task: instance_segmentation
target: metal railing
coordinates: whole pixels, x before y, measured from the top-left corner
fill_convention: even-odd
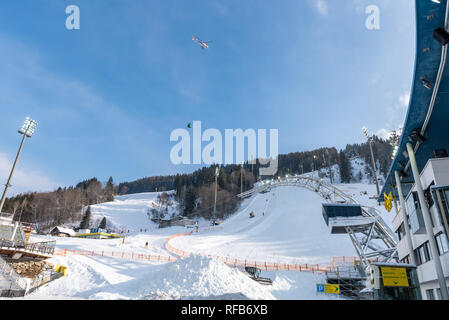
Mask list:
[[[45,255],[53,255],[55,249],[56,241],[39,242],[33,243],[25,243],[14,241],[7,240],[3,239],[0,239],[0,248],[4,248],[11,249],[19,251],[24,251],[32,253],[37,253]]]
[[[55,250],[56,241],[47,241],[47,242],[27,243],[25,246],[25,250],[30,252],[34,252],[41,253],[47,255],[53,255],[53,254]]]

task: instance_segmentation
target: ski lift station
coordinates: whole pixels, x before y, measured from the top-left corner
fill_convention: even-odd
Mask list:
[[[384,195],[391,192],[401,207],[393,222],[393,227],[398,238],[397,253],[401,262],[417,266],[417,274],[423,299],[432,300],[448,300],[449,272],[449,247],[448,243],[449,227],[449,131],[448,127],[449,119],[449,74],[447,56],[449,13],[448,0],[428,1],[417,0],[415,4],[417,33],[415,70],[411,97],[401,139],[398,146],[384,186],[378,201],[383,201]]]

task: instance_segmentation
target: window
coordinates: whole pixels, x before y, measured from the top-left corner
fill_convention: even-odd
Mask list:
[[[424,228],[424,223],[420,206],[417,192],[412,192],[407,199],[406,204],[407,202],[407,207],[409,215],[409,220],[412,232],[417,233],[418,231],[422,231],[423,226]]]
[[[440,224],[444,226],[446,235],[447,237],[449,234],[449,224],[448,226],[449,218],[449,207],[448,202],[449,192],[448,187],[441,187],[443,188],[434,189],[432,192],[436,200],[436,204],[435,206],[437,210],[436,211],[438,218]]]
[[[437,298],[438,300],[442,300],[441,291],[441,289],[439,288],[435,289],[437,290]]]
[[[443,232],[441,232],[435,236],[435,241],[436,239],[437,246],[439,253],[439,255],[441,255],[449,251],[449,244],[448,240],[446,236]]]
[[[409,255],[406,256],[402,259],[399,261],[402,263],[409,264],[410,263],[409,259]]]
[[[430,208],[432,207],[434,203],[433,198],[431,192],[431,187],[436,184],[432,181],[432,182],[426,190],[424,190],[424,194],[426,199],[427,205],[428,203],[428,208]]]
[[[420,265],[425,263],[431,260],[432,258],[428,242],[425,242],[425,243],[416,249],[415,248],[415,252],[417,259],[417,264]]]
[[[427,301],[428,300],[435,300],[434,292],[433,289],[430,289],[426,290]]]
[[[398,237],[399,241],[403,238],[405,233],[404,234],[403,223],[401,223],[401,225],[399,227],[396,232],[397,232]]]

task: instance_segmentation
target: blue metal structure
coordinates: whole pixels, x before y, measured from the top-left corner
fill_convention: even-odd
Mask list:
[[[447,67],[448,61],[443,54],[442,46],[433,36],[433,31],[438,28],[444,28],[446,23],[446,12],[447,0],[442,0],[438,3],[431,0],[415,0],[416,24],[417,29],[416,40],[416,55],[413,85],[410,102],[402,135],[395,158],[392,163],[384,186],[380,194],[379,201],[383,201],[383,194],[391,192],[397,197],[396,184],[394,174],[395,170],[401,172],[404,196],[407,195],[414,183],[413,177],[409,163],[408,157],[404,151],[407,151],[406,144],[411,141],[414,147],[419,171],[421,172],[428,160],[433,157],[433,151],[439,149],[445,149],[449,151],[449,71]],[[444,60],[441,66],[442,74],[440,84],[435,93],[435,101],[432,108],[432,99],[437,81],[440,65]],[[414,131],[422,132],[425,141],[421,143],[411,137]]]
[[[359,204],[335,204],[323,203],[322,206],[322,213],[327,225],[329,225],[329,218],[336,218],[340,217],[344,218],[357,217],[363,217],[362,209]]]

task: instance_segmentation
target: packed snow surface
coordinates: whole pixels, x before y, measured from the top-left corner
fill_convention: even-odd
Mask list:
[[[213,232],[200,232],[191,236],[173,239],[170,243],[175,247],[187,251],[213,254],[232,258],[271,262],[330,265],[333,257],[338,256],[355,256],[354,247],[349,237],[344,234],[337,235],[331,234],[324,220],[321,210],[322,198],[309,190],[291,186],[293,187],[278,187],[268,193],[258,194],[249,199],[250,203],[242,210],[223,223],[221,228]],[[250,218],[250,213],[254,213],[255,218]]]
[[[292,271],[262,272],[261,276],[273,279],[273,286],[264,286],[252,280],[240,269],[228,267],[219,260],[195,255],[169,263],[129,260],[98,255],[89,256],[69,255],[53,257],[50,262],[68,266],[68,275],[44,286],[29,295],[26,299],[240,299],[341,299],[342,297],[316,293],[316,284],[325,282],[324,275]],[[316,193],[297,187],[278,187],[267,193],[259,194],[243,201],[239,210],[215,229],[201,222],[198,233],[173,239],[170,244],[179,249],[200,254],[211,254],[232,258],[289,263],[304,263],[329,265],[334,256],[356,256],[355,251],[347,235],[331,235],[322,215],[321,208],[322,200]],[[115,201],[92,206],[92,212],[97,219],[105,216],[113,224],[131,231],[125,235],[125,243],[120,239],[101,239],[57,238],[33,235],[33,241],[57,239],[57,248],[64,249],[142,253],[151,255],[174,256],[165,247],[166,240],[173,234],[187,232],[193,230],[182,227],[159,229],[148,219],[147,212],[157,197],[157,193],[146,193],[116,197]],[[363,205],[375,206],[389,226],[394,215],[377,206],[376,200],[371,198],[375,193],[375,186],[363,184],[353,185],[336,185]],[[249,218],[252,211],[256,217]]]

